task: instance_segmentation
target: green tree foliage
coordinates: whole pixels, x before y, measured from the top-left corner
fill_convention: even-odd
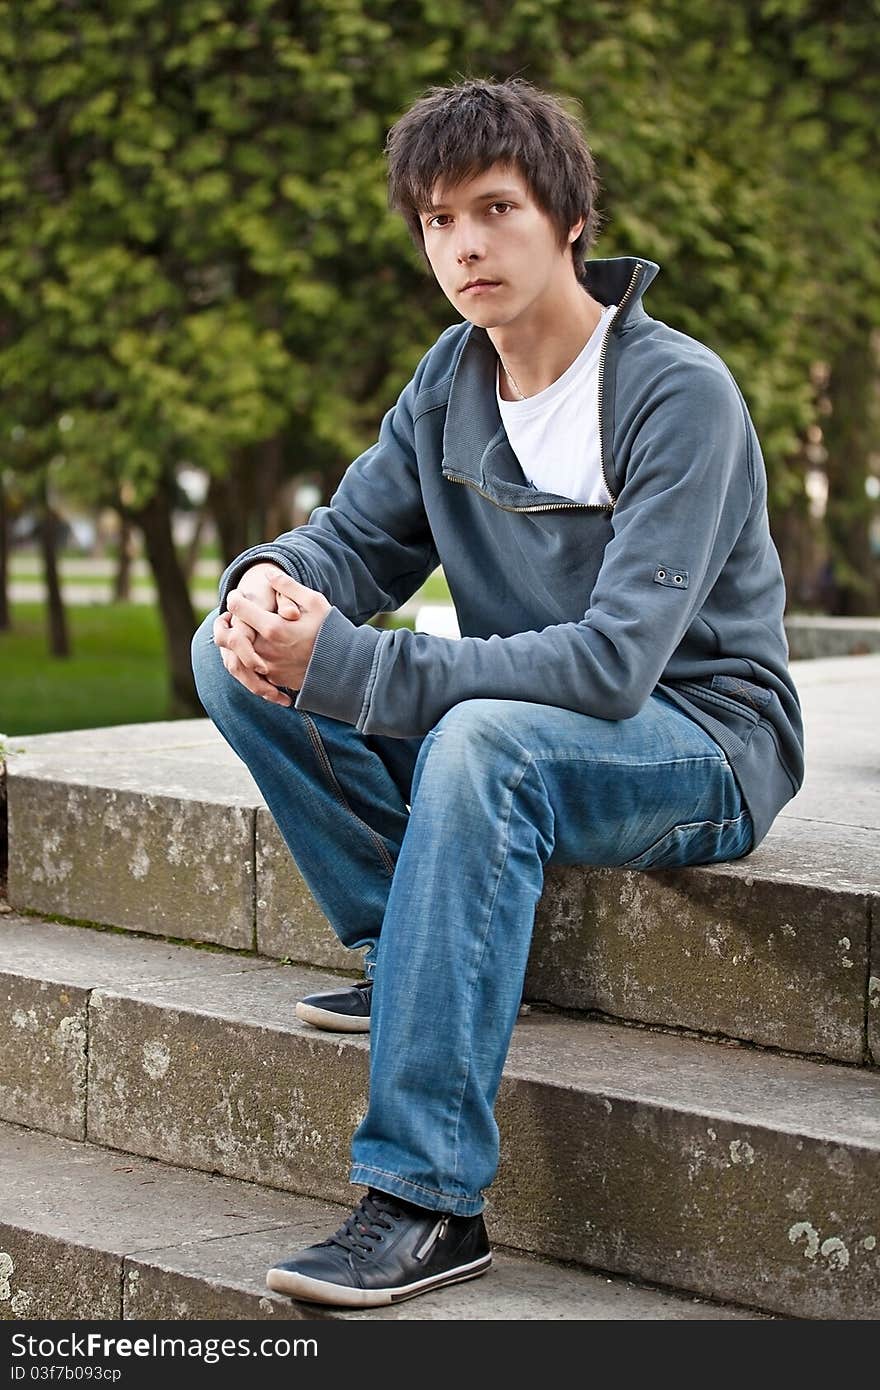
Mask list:
[[[708,6],[700,0],[442,0],[29,0],[0,2],[0,92],[7,117],[0,129],[0,430],[7,464],[48,468],[53,486],[96,501],[122,501],[153,536],[154,564],[174,566],[166,535],[177,467],[184,459],[206,468],[227,551],[264,538],[274,492],[290,473],[316,479],[327,496],[350,459],[373,439],[379,419],[433,337],[454,316],[386,205],[382,148],[387,128],[425,88],[467,75],[522,76],[578,100],[603,176],[606,223],[598,254],[638,253],[659,260],[664,271],[651,291],[650,311],[714,346],[730,364],[754,413],[765,452],[776,514],[804,508],[804,442],[821,409],[810,371],[817,359],[841,363],[878,323],[875,63],[871,46],[879,3],[755,0],[740,6]],[[159,579],[168,623],[190,622],[180,596],[181,575]]]

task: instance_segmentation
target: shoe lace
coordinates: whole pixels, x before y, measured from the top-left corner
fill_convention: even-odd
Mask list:
[[[377,1242],[382,1242],[383,1232],[393,1231],[395,1219],[400,1219],[402,1211],[388,1195],[378,1192],[366,1194],[355,1209],[333,1236],[326,1241],[327,1245],[336,1244],[347,1250],[357,1253],[371,1252]]]

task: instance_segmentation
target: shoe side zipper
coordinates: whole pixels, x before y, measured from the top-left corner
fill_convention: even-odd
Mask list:
[[[431,1252],[438,1241],[444,1239],[448,1228],[448,1217],[444,1217],[435,1224],[422,1244],[415,1252],[415,1259],[421,1261]]]

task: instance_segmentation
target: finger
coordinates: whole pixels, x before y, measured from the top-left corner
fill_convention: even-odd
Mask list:
[[[234,617],[241,620],[257,633],[267,637],[274,629],[277,623],[277,614],[268,612],[258,604],[248,598],[239,590],[232,590],[227,597],[227,605]]]
[[[268,681],[261,678],[241,663],[234,654],[225,648],[220,654],[228,673],[232,676],[250,692],[268,701],[288,708],[292,702],[289,696]]]
[[[303,585],[280,570],[276,573],[266,575],[267,581],[273,590],[295,603],[298,607],[302,607],[304,603],[315,591]]]
[[[233,621],[227,625],[215,626],[215,644],[223,650],[229,651],[240,664],[262,676],[268,675],[268,668],[264,656],[256,650],[255,643],[257,639],[250,627]]]
[[[298,604],[284,595],[280,593],[277,596],[277,609],[278,615],[286,620],[295,621],[300,618],[302,611]]]

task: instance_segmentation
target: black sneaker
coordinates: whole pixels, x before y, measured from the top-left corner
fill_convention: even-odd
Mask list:
[[[298,1002],[295,1010],[297,1017],[314,1026],[326,1030],[356,1033],[368,1032],[370,1028],[371,999],[373,982],[365,979],[354,985],[336,991],[313,994]]]
[[[332,1237],[269,1269],[266,1281],[270,1289],[302,1300],[345,1307],[372,1307],[392,1304],[453,1282],[475,1278],[489,1270],[492,1258],[482,1215],[461,1217],[420,1208],[372,1188]]]

